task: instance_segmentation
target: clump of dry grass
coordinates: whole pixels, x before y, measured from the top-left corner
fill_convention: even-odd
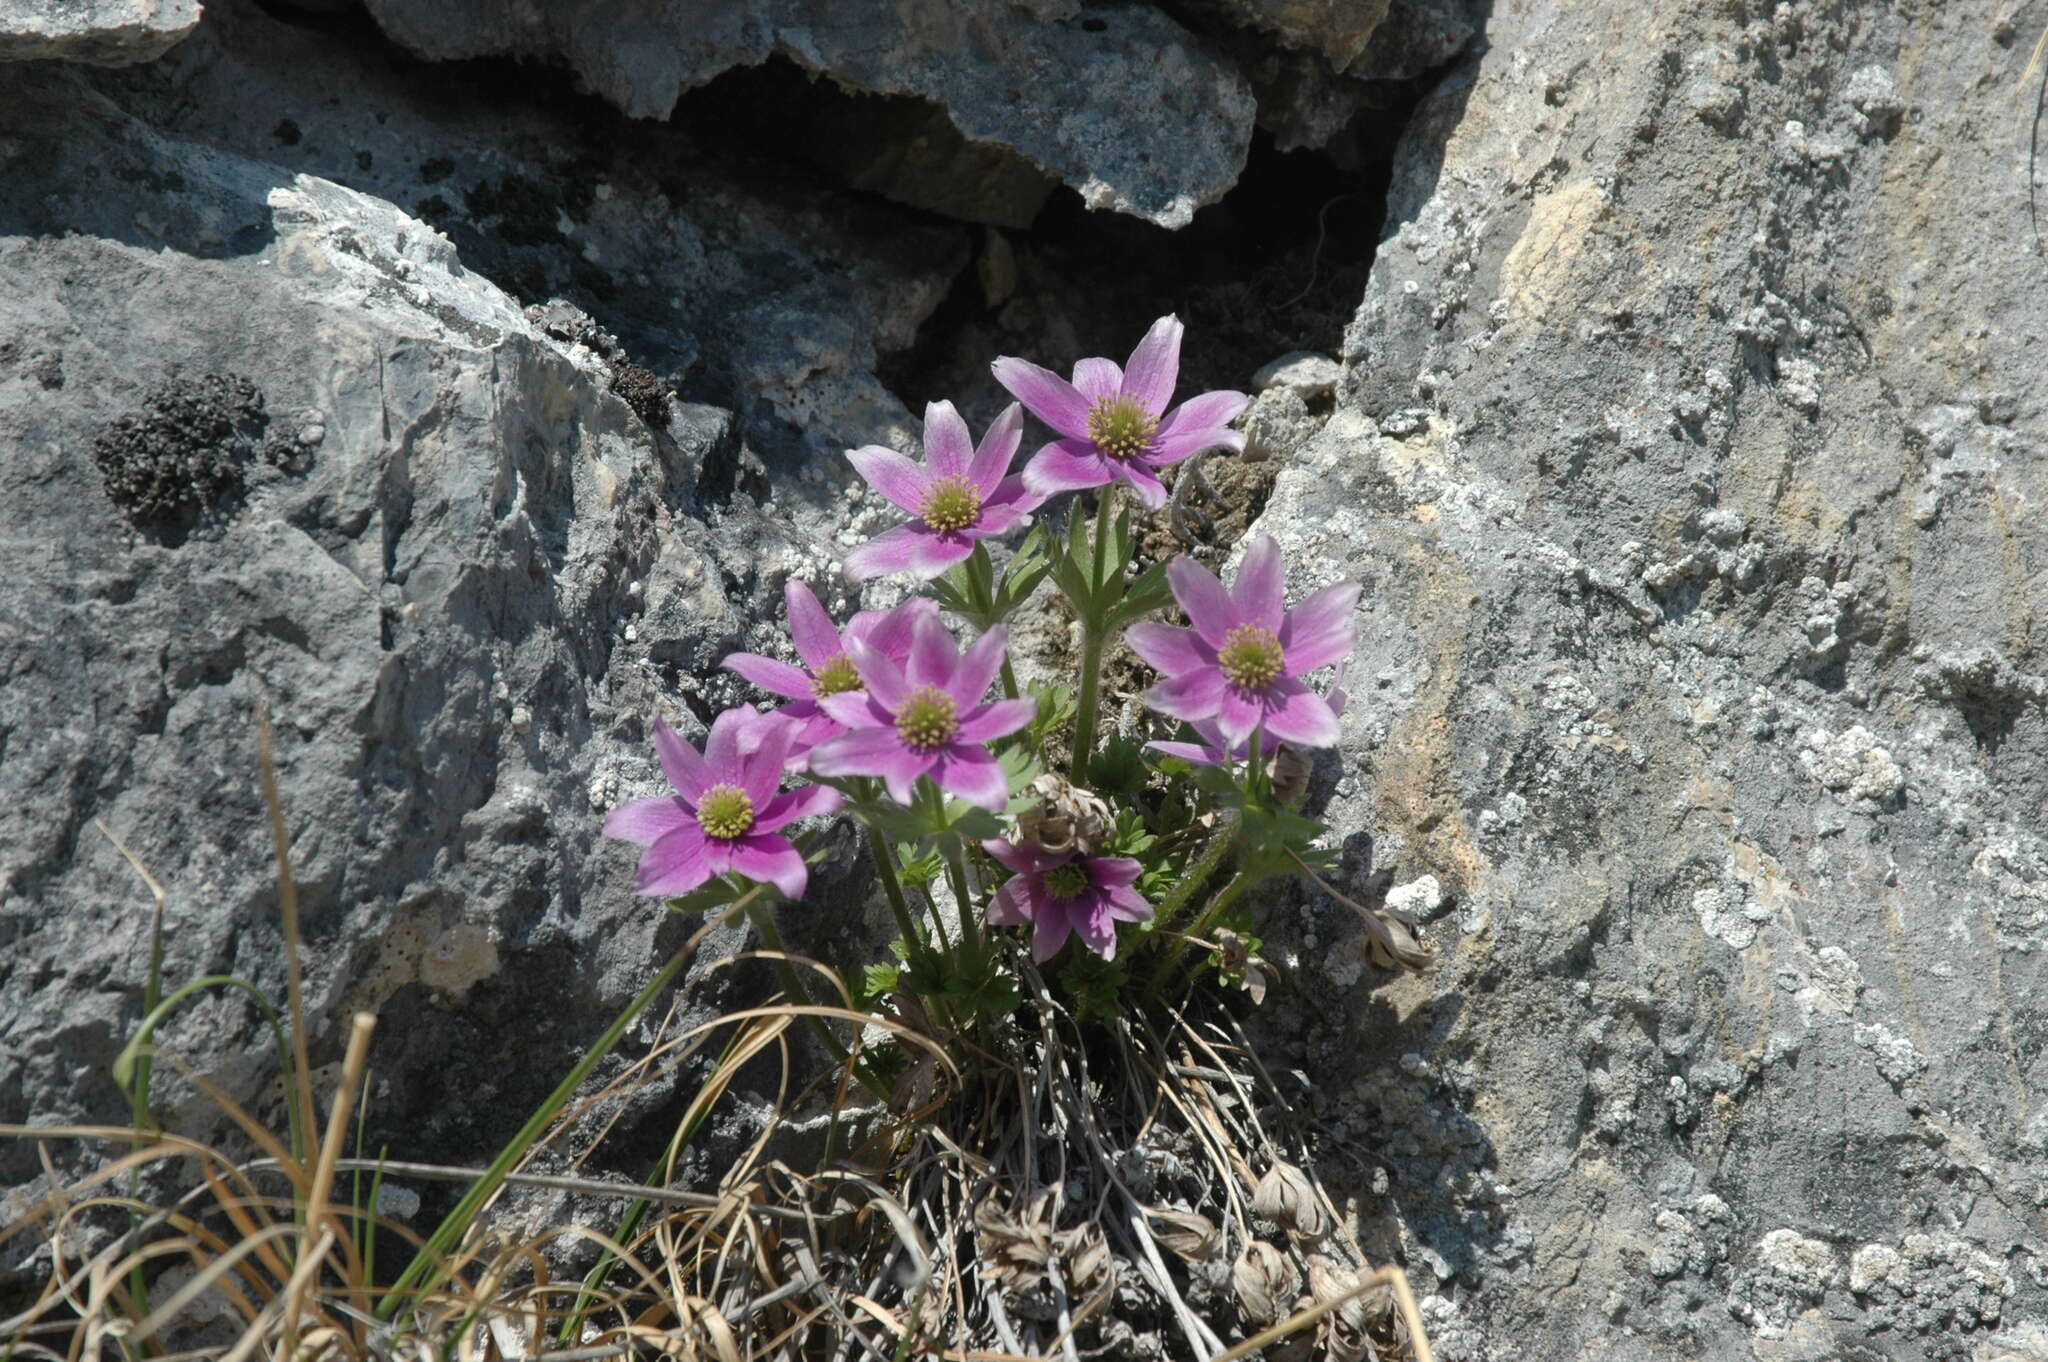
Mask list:
[[[769,959],[784,978],[784,997],[687,1029],[665,1022],[652,1048],[609,1086],[579,1097],[584,1080],[718,927],[759,906],[742,898],[693,934],[487,1169],[451,1168],[347,1155],[375,1018],[355,1016],[334,1090],[313,1092],[299,986],[297,912],[265,730],[258,749],[277,851],[290,992],[278,1034],[288,1128],[279,1135],[188,1068],[184,1075],[229,1117],[247,1147],[233,1152],[159,1130],[148,1108],[150,1076],[154,1024],[199,984],[247,984],[201,980],[164,999],[155,949],[144,1024],[119,1069],[136,1113],[130,1127],[0,1127],[0,1138],[102,1143],[109,1159],[0,1232],[40,1237],[50,1270],[37,1300],[0,1326],[0,1359],[441,1359],[589,1362],[614,1357],[992,1362],[1103,1356],[1232,1362],[1246,1356],[1431,1362],[1406,1278],[1366,1261],[1324,1188],[1287,1102],[1228,1013],[1197,996],[1161,1030],[1134,1012],[1085,1022],[1068,1012],[1020,951],[1012,964],[1029,989],[1014,1015],[968,1034],[945,1034],[907,993],[886,1017],[853,1009],[833,971],[775,948],[734,957]],[[566,1151],[571,1131],[624,1109],[636,1091],[685,1063],[709,1068],[644,1187],[535,1171],[542,1156],[579,1167],[591,1150]],[[678,1160],[739,1076],[771,1058],[779,1067],[771,1113],[713,1187],[675,1187]],[[507,1188],[525,1186],[618,1200],[623,1209],[613,1231],[566,1224],[523,1235],[490,1217]],[[375,1212],[386,1179],[462,1181],[469,1190],[428,1237]],[[830,1117],[823,1155],[803,1170],[770,1156],[788,1113],[822,1097]],[[187,1191],[165,1205],[141,1197],[142,1172],[178,1164]],[[827,979],[840,1003],[811,1004],[797,971]],[[806,1061],[789,1034],[801,1025],[834,1061]],[[380,1241],[412,1250],[400,1270],[377,1260]],[[561,1278],[559,1264],[597,1254],[581,1279]]]

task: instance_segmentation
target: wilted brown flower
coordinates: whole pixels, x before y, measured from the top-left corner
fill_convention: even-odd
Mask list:
[[[1221,1238],[1216,1226],[1206,1217],[1197,1213],[1171,1210],[1150,1209],[1147,1213],[1154,1238],[1172,1252],[1190,1262],[1204,1261],[1215,1256],[1221,1246]]]
[[[993,1193],[976,1206],[973,1218],[979,1242],[979,1268],[984,1276],[1013,1291],[1026,1291],[1043,1279],[1054,1248],[1050,1220],[1051,1189],[1037,1196],[1020,1216],[1008,1212]]]
[[[1330,1232],[1333,1223],[1313,1185],[1299,1168],[1282,1160],[1276,1160],[1255,1188],[1252,1207],[1257,1214],[1274,1220],[1306,1240],[1318,1240]]]
[[[1296,805],[1306,795],[1313,770],[1313,758],[1291,745],[1283,744],[1275,750],[1271,770],[1271,789],[1275,798],[1286,805]]]
[[[1055,1239],[1070,1290],[1083,1297],[1092,1296],[1112,1279],[1113,1271],[1108,1246],[1099,1225],[1091,1221],[1057,1234]]]
[[[1247,1318],[1259,1325],[1270,1325],[1289,1313],[1300,1284],[1300,1276],[1294,1264],[1282,1250],[1263,1240],[1254,1240],[1246,1246],[1233,1267],[1232,1284]]]
[[[1055,774],[1040,775],[1030,787],[1039,801],[1017,816],[1014,842],[1034,844],[1050,853],[1057,854],[1078,848],[1084,855],[1092,855],[1111,823],[1111,812],[1103,799]]]

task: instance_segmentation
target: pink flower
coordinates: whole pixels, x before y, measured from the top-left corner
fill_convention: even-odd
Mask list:
[[[1022,526],[1046,497],[1028,490],[1022,477],[1006,475],[1021,442],[1022,416],[1014,403],[991,425],[978,447],[973,446],[968,427],[949,401],[928,405],[924,435],[925,465],[920,466],[901,454],[874,445],[848,451],[847,457],[870,485],[916,519],[887,532],[850,553],[844,565],[851,580],[858,581],[893,572],[908,572],[925,581],[970,557],[976,540],[1006,534]]]
[[[1298,680],[1301,675],[1345,658],[1354,644],[1350,618],[1362,588],[1346,581],[1313,594],[1290,611],[1284,608],[1285,585],[1279,547],[1270,536],[1262,536],[1247,550],[1232,587],[1227,592],[1215,575],[1183,555],[1167,567],[1169,586],[1194,627],[1180,628],[1150,622],[1131,625],[1125,637],[1135,653],[1165,675],[1143,698],[1155,711],[1191,722],[1214,720],[1223,745],[1234,750],[1260,728],[1271,738],[1303,747],[1331,746],[1339,739],[1337,717],[1331,706]]]
[[[1227,745],[1216,719],[1193,721],[1191,726],[1201,740],[1198,744],[1172,741],[1152,741],[1145,744],[1148,748],[1200,765],[1218,765],[1246,760],[1250,746],[1249,740]],[[1323,698],[1333,714],[1341,717],[1349,700],[1343,682],[1344,667],[1340,665],[1338,673]],[[1283,745],[1268,731],[1259,737],[1259,751],[1262,756],[1270,754]]]
[[[630,802],[610,812],[603,833],[644,846],[635,889],[638,894],[666,897],[686,894],[729,870],[757,882],[772,883],[790,900],[802,897],[809,877],[802,855],[777,831],[796,818],[837,810],[841,801],[836,790],[814,785],[777,793],[796,725],[739,705],[713,720],[701,755],[657,718],[654,727],[656,748],[675,795]]]
[[[918,619],[939,614],[936,601],[912,597],[890,611],[864,611],[853,616],[842,635],[807,584],[792,580],[785,587],[785,601],[792,642],[803,667],[744,651],[728,655],[721,665],[764,689],[791,700],[773,712],[798,723],[788,755],[792,769],[804,770],[813,747],[847,730],[824,710],[820,701],[827,696],[860,691],[864,685],[846,648],[850,641],[862,641],[901,666],[908,656],[913,626]]]
[[[1075,363],[1072,383],[1041,367],[1013,357],[997,358],[992,367],[996,379],[1030,411],[1065,437],[1042,446],[1025,468],[1024,486],[1043,496],[1121,481],[1130,485],[1146,507],[1164,506],[1167,494],[1154,471],[1213,448],[1243,449],[1244,434],[1226,427],[1250,404],[1246,394],[1220,390],[1202,394],[1168,410],[1177,379],[1183,326],[1175,315],[1157,320],[1136,347],[1124,371],[1108,358],[1087,358]]]
[[[986,916],[993,925],[1033,925],[1032,955],[1037,962],[1048,960],[1060,950],[1070,934],[1078,934],[1085,947],[1109,961],[1117,954],[1116,922],[1147,922],[1153,915],[1152,905],[1132,888],[1142,869],[1135,859],[1116,857],[1086,857],[1072,851],[1054,854],[1037,847],[990,839],[982,844],[987,853],[1014,873],[990,902]]]
[[[928,776],[941,789],[989,810],[1000,811],[1008,801],[1008,782],[998,762],[982,744],[1020,730],[1037,711],[1030,698],[981,703],[1002,661],[1007,632],[1001,625],[989,630],[962,654],[934,614],[915,621],[907,663],[902,666],[865,642],[849,639],[848,650],[865,684],[865,693],[827,696],[820,701],[827,712],[851,731],[814,749],[810,768],[823,776],[877,776],[899,803],[910,805],[918,778]]]

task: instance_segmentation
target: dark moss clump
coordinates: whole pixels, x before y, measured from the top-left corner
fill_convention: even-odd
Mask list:
[[[248,463],[261,452],[268,419],[263,394],[244,377],[210,373],[195,379],[176,379],[149,391],[138,409],[113,421],[94,441],[93,452],[107,495],[137,525],[156,526],[194,522],[244,491]]]
[[[645,368],[629,363],[621,363],[616,366],[610,386],[612,392],[621,397],[651,428],[666,429],[670,423],[670,387]]]

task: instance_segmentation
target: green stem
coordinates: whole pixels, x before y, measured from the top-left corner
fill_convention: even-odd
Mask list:
[[[970,895],[968,878],[960,839],[950,836],[943,839],[943,852],[959,913],[963,949],[978,957],[982,946],[982,938],[976,918],[978,910]]]
[[[1178,963],[1198,938],[1203,937],[1235,899],[1256,880],[1249,875],[1240,871],[1221,889],[1202,914],[1174,944],[1164,961],[1154,972],[1148,991],[1155,994],[1172,978]]]
[[[1006,653],[1001,663],[1000,674],[1006,698],[1012,700],[1020,698],[1020,689],[1010,661]]]
[[[1076,784],[1086,786],[1088,779],[1088,767],[1094,743],[1097,724],[1099,674],[1104,640],[1092,627],[1084,627],[1080,682],[1070,772],[1070,778]]]
[[[1223,815],[1199,857],[1186,869],[1175,888],[1155,909],[1155,930],[1170,927],[1175,918],[1188,901],[1212,876],[1233,843],[1238,827],[1238,816],[1233,812]]]
[[[924,957],[929,947],[910,912],[893,856],[876,830],[871,826],[867,828],[869,850],[890,907],[906,945],[913,957]]]

